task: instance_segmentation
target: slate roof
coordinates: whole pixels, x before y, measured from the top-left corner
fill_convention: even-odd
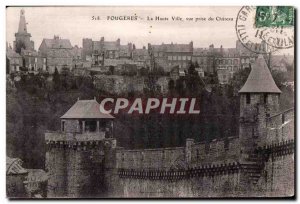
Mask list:
[[[208,49],[204,48],[194,48],[193,55],[196,56],[204,56],[208,55],[209,51]]]
[[[11,48],[7,48],[6,52],[6,56],[9,58],[22,58],[21,55],[17,53],[13,50]]]
[[[271,58],[271,66],[278,66],[282,63],[285,63],[289,65],[292,65],[294,60],[294,56],[288,55],[273,55]]]
[[[73,57],[72,52],[71,50],[61,49],[50,49],[47,51],[47,55],[48,57],[59,58],[71,58]]]
[[[257,59],[253,65],[252,64],[252,69],[248,77],[246,82],[242,88],[239,92],[240,93],[281,93],[280,89],[276,85],[268,67],[262,55],[259,55]]]
[[[43,40],[45,43],[47,48],[58,48],[71,49],[72,47],[71,43],[69,39],[43,39]]]
[[[17,158],[14,158],[6,157],[6,173],[7,175],[14,174],[24,174],[29,172],[21,166],[22,162],[21,159]]]
[[[158,51],[165,52],[193,52],[192,47],[191,48],[190,44],[163,44],[161,45],[151,45],[152,49],[155,51],[160,52]]]
[[[92,119],[90,118],[97,119],[105,118],[108,119],[112,119],[114,118],[112,115],[100,112],[100,108],[99,110],[100,104],[95,100],[78,100],[62,117],[61,115],[61,119],[81,119],[79,118],[85,119],[83,118]]]

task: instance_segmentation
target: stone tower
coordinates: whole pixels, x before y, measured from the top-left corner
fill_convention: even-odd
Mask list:
[[[261,146],[267,143],[267,134],[266,127],[267,121],[267,117],[279,111],[279,97],[281,92],[275,83],[268,67],[263,56],[259,55],[257,59],[253,65],[250,73],[245,84],[239,92],[240,96],[240,125],[239,130],[242,159],[249,157],[257,146]]]
[[[61,118],[61,130],[56,132],[49,132],[45,133],[45,138],[47,147],[46,158],[46,170],[49,175],[47,197],[67,197],[71,198],[90,197],[101,197],[105,194],[106,188],[105,176],[107,167],[108,169],[112,160],[110,157],[116,146],[116,141],[113,137],[113,116],[99,112],[99,103],[95,100],[78,100]]]
[[[23,8],[20,12],[20,17],[18,31],[19,32],[15,33],[15,38],[16,38],[14,42],[14,51],[17,51],[15,52],[20,53],[22,48],[26,50],[34,50],[34,42],[30,40],[31,34],[27,32],[27,24],[25,18],[25,12]]]

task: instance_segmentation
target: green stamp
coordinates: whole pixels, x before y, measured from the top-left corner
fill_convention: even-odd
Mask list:
[[[255,24],[257,28],[264,27],[289,27],[294,26],[294,7],[290,6],[256,6]]]

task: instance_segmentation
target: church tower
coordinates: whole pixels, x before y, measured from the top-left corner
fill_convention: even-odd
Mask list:
[[[266,143],[267,131],[266,124],[267,126],[267,118],[271,115],[276,114],[279,110],[279,97],[281,92],[275,83],[268,67],[263,56],[259,55],[257,59],[253,65],[250,73],[245,84],[239,92],[240,96],[240,125],[239,130],[241,149],[241,154],[245,156],[252,154],[254,150],[257,146],[261,146]]]
[[[28,50],[34,50],[34,42],[30,40],[31,34],[27,32],[27,24],[25,18],[25,12],[23,8],[20,12],[20,17],[18,31],[19,32],[15,33],[15,38],[16,38],[14,42],[14,51],[18,52],[16,53],[21,53],[22,48],[23,49]]]

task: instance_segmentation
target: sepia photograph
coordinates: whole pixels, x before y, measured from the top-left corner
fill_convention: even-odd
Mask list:
[[[6,6],[6,76],[6,198],[11,199],[121,199],[129,198],[168,199],[192,198],[197,199],[218,199],[273,198],[295,199],[295,92],[295,8],[291,6]]]

